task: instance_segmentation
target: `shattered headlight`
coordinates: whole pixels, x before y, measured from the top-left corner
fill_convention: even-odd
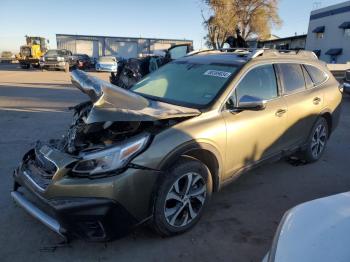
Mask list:
[[[103,173],[111,171],[125,167],[131,159],[144,149],[148,142],[150,136],[143,134],[143,135],[134,137],[126,142],[119,145],[115,146],[95,152],[91,153],[84,153],[81,160],[74,166],[72,170],[74,173],[87,174],[91,175]]]

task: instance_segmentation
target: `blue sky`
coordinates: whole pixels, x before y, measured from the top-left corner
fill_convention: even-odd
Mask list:
[[[190,39],[194,40],[195,49],[204,45],[203,37],[205,36],[205,31],[202,25],[202,19],[201,10],[204,6],[200,0],[101,0],[62,0],[58,1],[50,0],[37,0],[33,1],[21,0],[1,0],[0,7],[1,12],[0,19],[0,51],[7,50],[18,52],[19,46],[25,42],[24,35],[39,35],[50,39],[50,48],[56,48],[55,33],[122,36]],[[314,2],[320,2],[322,7],[343,2],[343,0],[280,0],[279,13],[283,21],[282,27],[278,29],[273,29],[272,33],[282,37],[307,32],[309,15],[315,6]]]

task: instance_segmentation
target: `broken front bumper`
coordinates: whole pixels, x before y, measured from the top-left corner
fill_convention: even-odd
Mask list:
[[[66,240],[74,236],[95,241],[106,241],[126,234],[131,227],[138,222],[120,205],[111,199],[95,198],[80,198],[76,197],[53,199],[47,200],[26,190],[18,190],[18,185],[15,181],[15,189],[11,194],[14,201],[31,215]]]
[[[13,174],[14,180],[14,188],[11,196],[17,204],[52,230],[64,238],[76,236],[95,241],[104,241],[125,235],[131,228],[147,219],[151,214],[150,206],[153,189],[158,172],[130,168],[122,173],[111,177],[98,179],[74,178],[67,176],[68,166],[78,160],[62,152],[43,146],[41,150],[45,160],[41,160],[34,148],[24,155],[23,161]],[[33,164],[33,157],[37,157],[41,161],[48,161],[53,165],[44,171],[37,164]]]

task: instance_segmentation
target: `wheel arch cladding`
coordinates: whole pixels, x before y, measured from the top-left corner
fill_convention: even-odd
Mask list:
[[[321,118],[322,117],[326,120],[328,127],[328,135],[329,137],[332,132],[332,116],[329,112],[325,112],[321,114]]]
[[[221,158],[217,149],[213,146],[209,144],[205,143],[191,142],[192,143],[187,143],[176,149],[166,157],[162,164],[160,169],[164,171],[168,169],[172,165],[181,157],[186,157],[186,156],[194,158],[200,161],[207,166],[211,174],[212,179],[213,183],[213,191],[215,192],[219,190],[220,186],[220,176],[222,168],[222,163]]]
[[[213,184],[213,190],[214,192],[218,191],[220,182],[219,177],[219,165],[218,160],[217,160],[215,155],[210,151],[205,149],[194,149],[187,152],[186,152],[185,156],[193,157],[194,158],[200,161],[207,166],[210,172],[212,178]]]

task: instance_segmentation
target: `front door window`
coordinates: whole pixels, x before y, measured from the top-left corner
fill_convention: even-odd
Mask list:
[[[264,100],[270,100],[278,96],[277,85],[275,74],[274,70],[273,65],[264,65],[253,69],[247,74],[239,84],[236,89],[237,101],[239,101],[241,97],[245,95],[254,96],[260,98]]]

